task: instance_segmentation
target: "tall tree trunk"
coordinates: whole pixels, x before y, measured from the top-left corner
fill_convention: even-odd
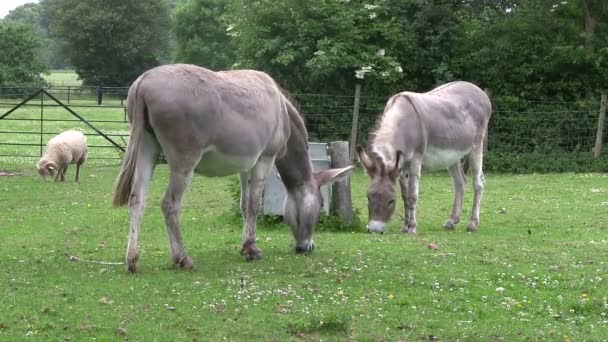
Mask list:
[[[597,26],[597,19],[599,19],[594,16],[599,16],[594,0],[581,0],[583,4],[584,13],[585,29],[585,45],[588,52],[591,53],[594,51],[594,39]]]

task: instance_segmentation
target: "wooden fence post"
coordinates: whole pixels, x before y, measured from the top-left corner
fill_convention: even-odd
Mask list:
[[[350,141],[350,151],[349,156],[351,164],[354,162],[355,154],[355,148],[357,143],[358,121],[359,114],[360,98],[361,85],[358,81],[356,84],[353,111],[352,123]]]
[[[605,121],[607,106],[607,95],[602,93],[601,98],[600,110],[597,129],[596,135],[596,139],[594,151],[594,157],[599,159],[601,154],[603,139],[603,132]]]
[[[350,225],[353,221],[353,213],[351,195],[351,186],[350,177],[345,180],[337,182],[332,185],[332,193],[330,211],[331,215],[342,217],[345,223]],[[349,143],[346,141],[336,141],[330,143],[331,155],[331,168],[340,168],[349,166],[351,163],[349,155]]]

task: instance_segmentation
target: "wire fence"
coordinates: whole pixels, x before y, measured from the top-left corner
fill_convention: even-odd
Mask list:
[[[73,110],[98,129],[124,146],[128,138],[129,127],[124,105],[128,88],[116,87],[88,87],[54,86],[45,89],[62,103],[56,103],[41,96],[31,100],[0,121],[0,157],[19,158],[39,158],[48,139],[63,130],[76,127],[82,129],[89,137],[91,159],[108,160],[120,159],[123,153],[102,138],[93,130],[63,108],[62,104]],[[592,155],[595,148],[600,107],[600,100],[591,98],[587,100],[574,102],[554,101],[534,101],[509,98],[505,100],[493,98],[493,112],[489,128],[487,149],[489,154],[502,155],[544,155],[559,159],[566,159],[584,154]],[[296,93],[292,95],[305,119],[311,141],[327,142],[339,140],[350,141],[355,99],[354,95],[340,95]],[[357,143],[366,144],[378,118],[382,113],[388,97],[360,96]],[[0,87],[0,116],[36,90],[35,88]],[[601,133],[601,141],[605,141],[607,133],[604,129]]]

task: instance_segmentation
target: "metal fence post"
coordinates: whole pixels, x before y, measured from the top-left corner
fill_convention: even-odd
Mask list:
[[[43,154],[43,132],[44,112],[44,94],[42,91],[40,94],[40,156],[44,155]]]
[[[357,143],[358,120],[359,114],[360,98],[361,84],[357,81],[355,91],[355,95],[353,109],[353,114],[351,131],[350,142],[350,150],[349,157],[352,164],[355,157],[355,147]]]
[[[70,91],[71,89],[69,85],[67,88],[67,101],[69,105],[70,103]]]
[[[102,89],[99,85],[96,89],[97,91],[97,104],[100,105],[102,104],[102,100],[103,94]]]
[[[605,121],[607,106],[607,95],[602,93],[601,97],[600,110],[597,128],[595,145],[594,150],[594,157],[599,159],[601,154],[603,139],[603,130]]]

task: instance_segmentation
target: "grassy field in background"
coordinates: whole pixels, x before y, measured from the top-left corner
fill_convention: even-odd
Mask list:
[[[44,80],[52,85],[59,86],[79,86],[83,83],[79,80],[77,75],[74,70],[51,70],[49,75],[45,75]]]
[[[128,209],[111,209],[112,184],[119,166],[84,165],[81,183],[42,183],[29,165],[0,162],[0,170],[25,172],[20,176],[0,177],[0,201],[3,207],[0,221],[3,237],[0,241],[0,285],[0,340],[20,340],[30,337],[43,340],[186,340],[275,341],[324,340],[400,341],[434,340],[445,341],[495,341],[536,340],[559,341],[603,341],[608,337],[608,254],[607,175],[595,174],[529,175],[525,176],[487,175],[486,193],[483,200],[480,230],[473,234],[465,232],[466,221],[454,231],[445,231],[440,227],[448,217],[452,202],[451,181],[446,174],[428,174],[421,179],[417,236],[400,235],[398,221],[394,219],[387,234],[373,236],[362,231],[338,232],[321,229],[315,236],[317,248],[312,255],[295,255],[291,250],[292,238],[286,225],[260,225],[258,231],[258,245],[264,252],[264,260],[247,264],[240,255],[241,222],[231,208],[230,179],[195,177],[187,194],[181,219],[186,250],[196,263],[196,271],[184,272],[171,266],[167,239],[159,206],[167,181],[167,165],[159,165],[152,181],[140,239],[140,274],[128,275],[123,266],[69,260],[69,256],[112,262],[123,262],[128,231]],[[367,177],[358,171],[352,180],[354,205],[364,213]],[[467,189],[465,217],[470,213],[471,190]],[[429,241],[438,244],[438,250],[427,249]],[[67,179],[73,177],[74,168],[69,169]]]

